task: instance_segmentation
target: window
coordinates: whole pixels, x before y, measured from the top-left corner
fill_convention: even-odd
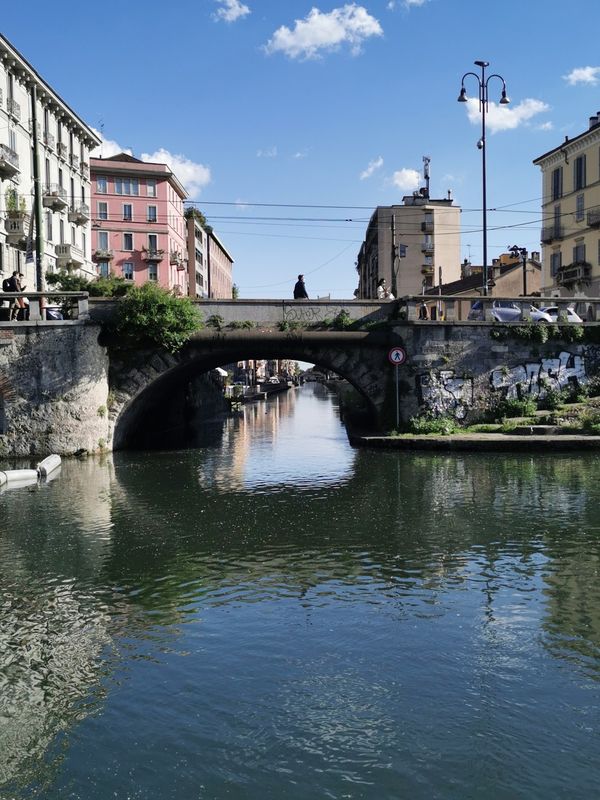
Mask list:
[[[46,217],[46,239],[51,242],[53,238],[53,232],[52,225],[53,217],[52,212],[48,211]]]
[[[59,221],[59,243],[63,244],[64,242],[64,222],[62,218]]]
[[[97,235],[98,249],[101,250],[105,250],[105,251],[109,249],[108,240],[108,231],[99,231]]]
[[[576,191],[585,188],[586,184],[586,156],[583,155],[576,158],[574,162],[574,191]]]
[[[147,221],[152,223],[157,222],[157,206],[152,205],[147,207]]]
[[[128,251],[133,251],[133,233],[123,233],[123,250]]]
[[[101,277],[108,278],[110,270],[110,265],[108,261],[99,261],[98,264],[98,272]]]
[[[46,158],[45,161],[45,175],[46,185],[49,187],[51,183],[51,173],[50,162],[48,158]]]
[[[584,217],[585,198],[583,194],[579,194],[576,198],[576,213],[575,217],[576,221],[583,221]]]
[[[156,181],[155,179],[146,179],[147,195],[149,197],[157,197]]]
[[[157,281],[157,262],[149,262],[148,267],[148,280]]]
[[[72,177],[70,180],[70,192],[71,194],[70,201],[73,208],[75,204],[75,185],[74,180]]]
[[[585,262],[585,243],[577,243],[573,250],[573,262],[576,263],[581,262]]]
[[[139,195],[139,182],[137,178],[115,178],[115,193],[121,195],[131,195],[135,196]]]
[[[13,150],[14,151],[16,151],[17,147],[16,142],[16,135],[15,131],[12,127],[10,128],[9,129],[9,148]]]
[[[75,228],[73,225],[71,228],[71,244],[74,245],[76,244],[76,233]]]
[[[132,210],[132,204],[123,204],[123,220],[127,221],[131,221],[133,217]]]
[[[561,267],[562,263],[562,255],[560,251],[551,253],[550,260],[551,275],[555,276]]]
[[[63,171],[60,167],[58,170],[58,183],[60,188],[63,188]]]
[[[100,201],[98,204],[98,220],[108,220],[108,206],[107,202]]]
[[[158,250],[158,238],[156,234],[148,234],[148,250],[155,252]]]
[[[82,231],[81,239],[82,245],[82,250],[85,257],[87,250],[87,242],[86,233]]]
[[[133,269],[134,267],[133,262],[123,262],[122,267],[123,278],[129,280],[133,280]]]
[[[96,183],[96,189],[98,193],[107,194],[107,177],[103,176],[97,176]]]

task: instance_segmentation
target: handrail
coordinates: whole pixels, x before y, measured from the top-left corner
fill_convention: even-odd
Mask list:
[[[84,320],[89,319],[89,292],[63,291],[49,291],[37,292],[21,291],[19,292],[4,292],[0,293],[0,301],[7,300],[15,300],[19,298],[27,298],[29,302],[29,322],[35,322],[43,320],[41,300],[56,300],[67,299],[73,302],[77,301],[77,313],[75,318],[78,320]]]

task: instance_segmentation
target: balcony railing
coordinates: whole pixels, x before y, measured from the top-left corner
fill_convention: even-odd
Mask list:
[[[421,268],[421,273],[424,275],[433,275],[434,273],[434,267],[429,265],[423,265]]]
[[[89,177],[89,166],[88,162],[82,161],[80,165],[82,175],[85,179]]]
[[[80,225],[85,224],[90,219],[90,213],[89,206],[84,203],[80,203],[71,207],[71,208],[68,214],[68,221]]]
[[[50,134],[51,133],[46,132],[43,139],[46,146],[49,150],[54,150],[56,145],[56,141],[54,135]]]
[[[154,249],[142,248],[141,256],[142,260],[149,262],[159,262],[163,260],[165,251],[162,249]]]
[[[590,227],[596,227],[600,226],[600,206],[597,206],[590,209],[587,214],[587,225]]]
[[[3,100],[3,92],[1,88],[0,89],[0,107],[2,106]]]
[[[35,129],[37,137],[38,142],[39,141],[41,137],[41,124],[38,122],[36,122]],[[31,119],[30,117],[29,122],[29,130],[32,135],[34,131],[34,129],[33,119]]]
[[[184,259],[181,253],[177,251],[171,251],[170,255],[170,259],[169,264],[177,266],[178,269],[184,269]]]
[[[57,146],[57,152],[60,158],[65,159],[66,161],[67,155],[67,145],[61,142],[59,142]]]
[[[568,286],[579,281],[588,281],[591,271],[591,264],[588,262],[582,261],[580,262],[573,262],[572,264],[561,267],[556,274],[556,281],[558,285]]]
[[[71,266],[72,267],[81,267],[84,263],[84,255],[82,250],[78,247],[72,244],[63,243],[63,244],[55,244],[55,254],[57,258],[59,267]]]
[[[6,145],[0,143],[0,176],[4,178],[11,178],[19,172],[19,158],[17,153]]]
[[[433,221],[425,221],[421,223],[421,231],[427,233],[432,233],[434,229],[434,225]]]
[[[562,225],[554,224],[543,228],[542,227],[541,240],[544,243],[549,243],[557,239],[562,239],[564,236],[564,229]]]
[[[15,120],[19,121],[21,118],[21,110],[20,106],[13,98],[9,97],[7,100],[7,111]]]
[[[70,157],[70,159],[71,165],[73,169],[78,170],[79,168],[80,159],[78,155],[72,153]]]
[[[113,259],[114,255],[112,250],[104,248],[97,248],[93,253],[92,257],[94,261],[110,261]]]
[[[27,236],[29,228],[30,216],[27,212],[8,212],[8,216],[5,220],[5,228],[8,243],[20,249],[25,249],[27,240]]]
[[[50,208],[55,211],[59,211],[64,209],[68,206],[67,193],[65,189],[57,184],[44,185],[42,201],[44,207]]]
[[[434,248],[433,243],[429,242],[430,243],[426,242],[421,244],[421,251],[426,254],[430,255],[434,253]]]

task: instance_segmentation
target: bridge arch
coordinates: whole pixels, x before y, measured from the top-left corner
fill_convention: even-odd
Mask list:
[[[286,332],[242,331],[213,333],[204,331],[195,335],[176,357],[159,350],[128,353],[126,358],[116,354],[111,357],[111,394],[110,413],[112,425],[112,447],[116,450],[135,446],[149,422],[155,421],[176,394],[183,395],[197,377],[225,364],[242,360],[282,358],[309,362],[336,373],[347,380],[365,400],[369,412],[376,423],[380,418],[385,397],[385,383],[389,374],[386,364],[387,349],[380,332]],[[163,420],[161,424],[168,426],[170,420]]]

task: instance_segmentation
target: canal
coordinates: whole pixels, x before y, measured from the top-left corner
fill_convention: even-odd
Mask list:
[[[20,489],[0,493],[0,799],[5,800],[158,800],[343,798],[376,800],[592,798],[600,785],[600,489],[598,456],[427,454],[354,450],[348,444],[334,393],[314,384],[244,408],[244,414],[206,427],[204,447],[177,452],[123,453],[104,458],[64,461],[59,478],[34,490]]]

